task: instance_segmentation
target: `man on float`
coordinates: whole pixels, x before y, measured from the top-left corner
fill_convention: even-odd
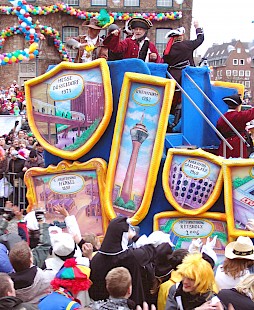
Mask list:
[[[155,46],[152,42],[150,42],[147,36],[149,30],[153,25],[151,21],[142,17],[133,17],[128,23],[128,28],[133,31],[133,35],[121,41],[120,40],[120,28],[113,31],[107,36],[103,42],[104,46],[105,46],[114,53],[123,53],[123,59],[130,58],[136,58],[141,59],[146,62],[153,62],[160,63],[161,59]]]
[[[163,56],[164,63],[168,63],[168,71],[177,82],[177,83],[181,85],[182,74],[182,70],[188,66],[195,66],[193,55],[194,50],[202,44],[204,40],[204,36],[202,28],[199,27],[199,23],[196,21],[194,21],[194,25],[196,32],[197,38],[194,40],[184,40],[185,27],[181,27],[176,29],[172,29],[166,34],[165,38],[168,38],[169,40],[165,49]],[[168,127],[168,132],[171,132],[173,128],[177,125],[181,116],[181,92],[178,87],[175,92],[170,113],[175,116],[172,124]]]

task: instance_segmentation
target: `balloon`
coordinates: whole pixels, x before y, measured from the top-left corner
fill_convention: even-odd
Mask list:
[[[29,47],[29,54],[32,53],[37,49],[38,49],[38,43],[34,43],[36,42],[32,43]]]

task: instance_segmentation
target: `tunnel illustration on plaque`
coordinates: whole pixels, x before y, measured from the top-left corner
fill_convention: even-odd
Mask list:
[[[64,217],[55,210],[55,206],[63,206],[70,214],[75,216],[80,228],[82,236],[88,231],[101,237],[105,232],[108,222],[105,215],[102,203],[107,165],[103,159],[99,158],[95,158],[83,163],[75,162],[71,163],[67,161],[62,161],[56,166],[51,165],[46,168],[30,168],[25,174],[24,180],[27,187],[27,198],[29,203],[28,212],[32,210],[39,210],[45,212],[46,221],[49,223],[60,222],[64,222]]]
[[[77,159],[89,151],[92,147],[99,139],[106,129],[112,113],[112,94],[110,78],[108,66],[104,59],[101,59],[85,64],[76,64],[63,62],[41,76],[30,80],[25,85],[29,122],[31,128],[39,142],[51,153],[66,159]]]
[[[194,215],[202,213],[210,209],[219,197],[222,188],[223,180],[222,174],[221,159],[214,155],[199,149],[193,150],[173,149],[169,149],[163,171],[163,186],[166,197],[175,209],[184,214]]]

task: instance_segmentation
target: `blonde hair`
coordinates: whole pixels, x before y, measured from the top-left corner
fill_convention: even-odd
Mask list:
[[[215,281],[213,269],[209,263],[203,259],[201,253],[196,253],[198,254],[188,254],[183,260],[182,264],[180,264],[177,268],[178,272],[183,276],[181,277],[186,277],[191,279],[195,281],[194,286],[195,284],[195,292],[201,294],[209,292],[209,291],[212,292],[215,285]]]
[[[239,293],[244,294],[251,298],[254,302],[254,274],[252,274],[248,276],[243,280],[241,281],[235,286],[235,288]]]

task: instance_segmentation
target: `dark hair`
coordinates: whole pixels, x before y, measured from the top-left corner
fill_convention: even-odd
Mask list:
[[[11,263],[13,267],[16,272],[22,271],[30,268],[31,261],[31,251],[26,241],[22,241],[17,243],[16,242],[15,247],[13,247],[10,251],[9,258]]]
[[[6,273],[1,272],[0,275],[0,298],[7,296],[7,294],[10,290],[11,292],[11,281],[12,281],[9,275]]]

